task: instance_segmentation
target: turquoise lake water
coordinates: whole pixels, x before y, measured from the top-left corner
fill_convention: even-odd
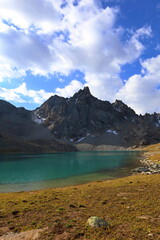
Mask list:
[[[40,189],[54,187],[59,187],[71,185],[79,184],[92,181],[110,179],[126,176],[131,174],[131,169],[140,166],[140,152],[121,152],[113,151],[111,152],[74,152],[64,153],[42,154],[0,154],[0,192],[7,192],[24,191]]]

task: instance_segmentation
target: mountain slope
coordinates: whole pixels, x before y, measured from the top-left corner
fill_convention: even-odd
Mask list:
[[[144,116],[138,115],[130,108],[121,101],[117,100],[112,104],[107,101],[102,101],[92,96],[87,86],[83,90],[81,90],[72,97],[68,98],[53,96],[38,108],[33,114],[39,119],[43,119],[43,123],[51,132],[56,139],[61,139],[75,143],[85,143],[95,145],[112,145],[128,147],[135,145],[141,145],[153,143],[160,141],[160,115],[156,113],[152,115],[147,114]]]
[[[5,101],[0,100],[0,152],[44,152],[67,151],[76,151],[75,147],[65,143],[59,143],[58,141],[54,140],[52,135],[48,129],[42,124],[39,124],[33,121],[33,115],[32,111],[29,111],[23,108],[17,108],[11,104]]]

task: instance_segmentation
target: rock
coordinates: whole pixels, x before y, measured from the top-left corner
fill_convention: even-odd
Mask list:
[[[139,167],[138,170],[139,174],[141,172],[149,172],[149,169],[145,167]]]
[[[108,202],[108,200],[105,200],[101,203],[103,204],[107,204]]]
[[[145,167],[139,167],[135,169],[132,170],[132,172],[136,172],[138,173],[147,175],[156,174],[160,173],[160,168],[159,166],[160,164],[153,162],[146,157],[146,156],[150,155],[150,153],[146,153],[148,154],[145,154],[145,159],[144,159],[140,161],[144,166]]]
[[[90,217],[87,221],[87,225],[91,226],[92,227],[106,227],[104,228],[108,227],[107,228],[109,227],[109,223],[106,221],[98,217],[94,216]]]
[[[149,237],[153,237],[153,234],[151,233],[148,234]]]
[[[72,208],[76,208],[76,206],[72,204],[70,204],[69,207]]]
[[[36,230],[31,230],[23,232],[17,233],[10,232],[0,237],[0,240],[32,240],[30,239],[34,240],[39,239],[41,232],[45,231],[43,230],[45,229],[34,229]]]
[[[79,208],[86,208],[86,206],[85,206],[81,204],[80,203]]]
[[[13,210],[12,215],[16,215],[20,213],[20,211],[14,211]]]
[[[149,172],[150,171],[149,168],[143,167],[139,167],[137,168],[132,170],[132,172],[136,172],[140,173],[145,172]]]

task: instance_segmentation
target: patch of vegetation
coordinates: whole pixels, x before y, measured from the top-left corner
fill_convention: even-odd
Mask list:
[[[68,187],[64,188],[43,190],[31,192],[9,193],[0,193],[0,200],[0,237],[7,232],[18,232],[40,228],[45,229],[41,234],[39,239],[43,240],[56,239],[72,239],[115,240],[125,239],[130,240],[160,239],[160,232],[159,228],[160,224],[160,218],[159,214],[160,210],[159,200],[160,192],[160,179],[159,174],[155,175],[145,176],[138,175],[120,179],[105,181],[91,183],[74,187]],[[101,229],[86,227],[87,219],[92,216],[97,216],[107,221],[110,225],[110,229]],[[70,207],[74,205],[76,207]]]
[[[160,142],[159,144],[155,144],[147,146],[148,147],[143,148],[144,151],[148,151],[145,153],[145,157],[147,157],[147,159],[151,161],[156,163],[160,163]]]

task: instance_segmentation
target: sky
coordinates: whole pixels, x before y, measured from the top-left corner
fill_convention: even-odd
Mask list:
[[[57,0],[0,0],[0,99],[8,101],[18,107],[24,107],[30,110],[34,109],[39,106],[51,96],[56,94],[65,97],[70,97],[76,92],[86,86],[90,88],[91,94],[100,99],[114,102],[116,99],[121,100],[139,114],[160,112],[160,0]]]

